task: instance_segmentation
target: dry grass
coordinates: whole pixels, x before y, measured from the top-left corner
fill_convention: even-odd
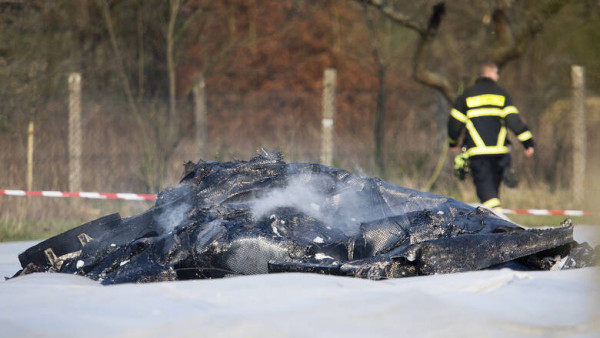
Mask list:
[[[92,200],[88,199],[28,197],[0,196],[0,205],[2,205],[2,213],[0,217],[0,241],[35,240],[42,240],[53,236],[79,225],[108,214],[118,213],[123,217],[135,215],[149,208],[153,203],[145,201]]]

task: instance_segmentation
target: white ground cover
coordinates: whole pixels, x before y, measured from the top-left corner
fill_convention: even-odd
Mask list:
[[[292,273],[250,276],[221,279],[104,286],[85,277],[53,273],[39,273],[0,281],[0,337],[103,337],[108,336],[287,337],[408,337],[412,336],[427,337],[600,337],[600,267],[573,270],[520,272],[504,269],[377,281],[311,274]],[[0,243],[0,276],[12,276],[20,267],[17,256],[36,242]],[[600,244],[600,226],[575,226],[575,240],[586,241],[593,246]]]

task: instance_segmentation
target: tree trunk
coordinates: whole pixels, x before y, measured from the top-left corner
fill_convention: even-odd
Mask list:
[[[197,79],[193,89],[195,110],[195,121],[196,131],[195,136],[198,147],[199,159],[205,159],[206,153],[207,132],[206,121],[207,109],[205,87],[205,82],[204,78],[201,74]]]
[[[384,142],[385,138],[385,130],[384,126],[386,110],[385,109],[386,93],[385,95],[386,66],[384,63],[379,61],[377,64],[378,89],[375,120],[374,138],[375,144],[375,160],[380,176],[385,172],[385,167],[384,150],[385,146]]]
[[[138,91],[137,93],[139,102],[141,102],[143,98],[144,94],[144,41],[144,37],[143,14],[143,2],[141,2],[138,10],[137,23],[138,55]]]
[[[170,15],[168,25],[166,38],[167,46],[167,53],[166,57],[167,61],[168,78],[169,86],[169,110],[167,144],[167,148],[174,146],[176,142],[177,122],[176,99],[175,65],[174,58],[174,33],[176,18],[181,2],[180,0],[171,0],[170,5]]]

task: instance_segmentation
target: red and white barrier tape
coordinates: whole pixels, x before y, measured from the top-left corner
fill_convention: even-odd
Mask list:
[[[537,209],[502,209],[503,214],[525,214],[543,216],[555,215],[574,216],[589,216],[596,215],[596,213],[588,211],[580,210],[559,210]]]
[[[72,192],[50,191],[35,191],[13,190],[0,190],[0,195],[19,196],[32,196],[55,197],[73,197],[95,199],[111,199],[134,200],[156,200],[156,195],[152,194],[121,193],[110,193],[88,192]]]
[[[36,191],[14,190],[0,190],[0,195],[17,196],[32,196],[55,197],[73,197],[95,199],[111,199],[134,200],[156,200],[156,195],[152,194],[122,193],[110,193],[88,192],[72,192],[50,191]],[[537,209],[502,209],[503,214],[525,214],[543,216],[553,215],[576,216],[590,216],[597,214],[594,212],[579,210],[559,210]]]

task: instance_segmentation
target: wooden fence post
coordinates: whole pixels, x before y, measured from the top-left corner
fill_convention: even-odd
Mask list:
[[[329,68],[324,71],[324,83],[322,107],[323,111],[322,126],[321,164],[331,166],[333,161],[333,138],[335,115],[335,101],[336,79],[336,69]]]
[[[30,191],[33,189],[33,164],[34,142],[34,125],[33,121],[30,121],[28,127],[28,140],[27,163],[27,190]]]
[[[69,190],[77,192],[81,190],[81,160],[82,148],[81,143],[82,139],[81,134],[81,122],[80,118],[81,114],[81,73],[71,73],[68,80],[69,86],[69,146]]]
[[[573,115],[573,124],[572,128],[573,138],[573,173],[572,188],[573,198],[576,203],[580,204],[584,201],[585,193],[585,187],[586,147],[586,134],[585,111],[585,92],[584,67],[574,65],[572,68],[572,79],[573,95],[572,99]]]
[[[193,89],[195,113],[195,125],[196,129],[195,134],[196,143],[198,148],[200,159],[205,159],[207,148],[207,128],[206,124],[207,108],[205,86],[205,81],[203,76],[199,76],[197,79]]]

